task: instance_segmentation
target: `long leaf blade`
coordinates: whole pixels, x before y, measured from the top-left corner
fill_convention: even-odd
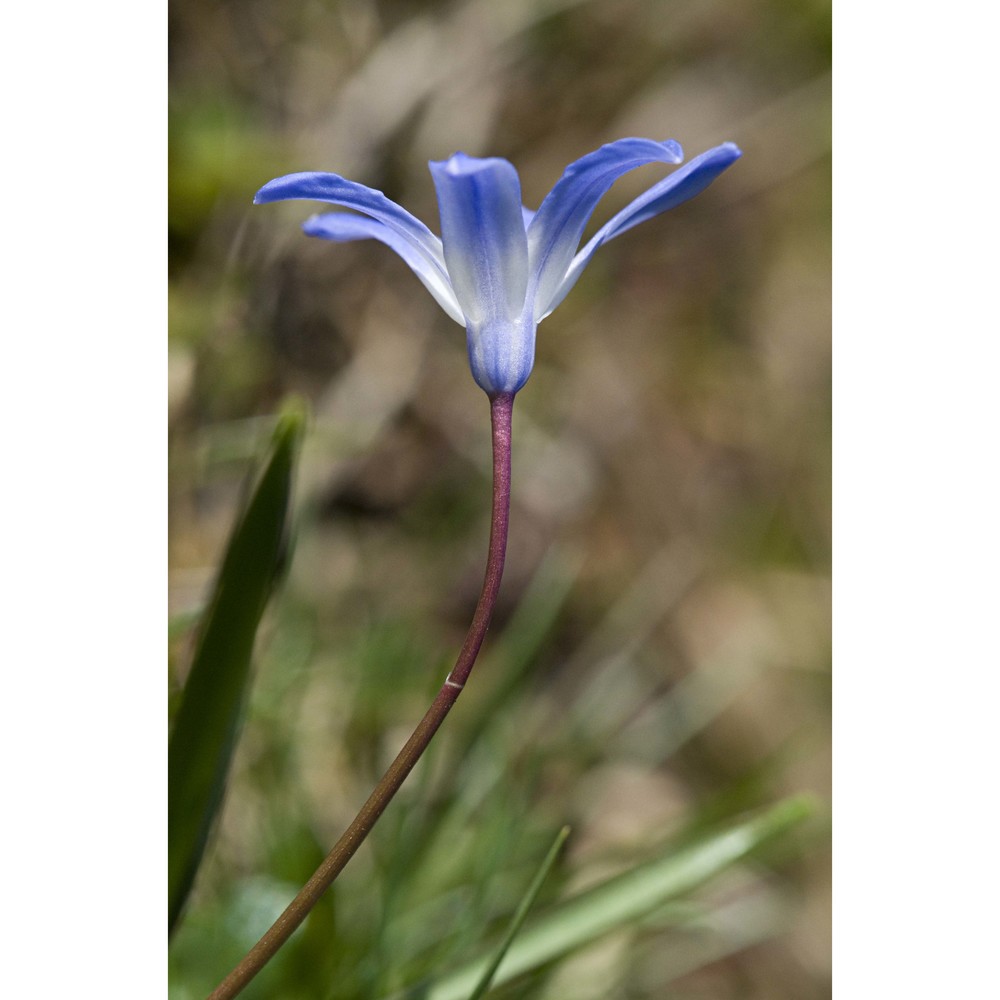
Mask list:
[[[523,930],[513,942],[495,974],[493,985],[498,986],[563,956],[609,932],[639,921],[667,903],[692,891],[736,863],[763,844],[790,830],[814,812],[813,800],[807,797],[792,797],[763,812],[685,848],[639,866],[561,904]],[[434,984],[418,986],[396,1000],[465,1000],[488,968],[489,958],[471,962]]]
[[[295,461],[304,425],[304,414],[299,406],[285,410],[276,429],[267,463],[243,513],[233,530],[207,611],[169,743],[168,812],[168,883],[169,927],[173,931],[192,886],[222,796],[249,685],[251,656],[257,629],[268,600],[285,563],[288,514]]]
[[[468,1000],[480,1000],[491,986],[500,965],[521,928],[545,880],[570,832],[570,827],[564,826],[560,831],[541,865],[526,893],[519,904],[503,939],[497,948],[489,965],[485,970]]]

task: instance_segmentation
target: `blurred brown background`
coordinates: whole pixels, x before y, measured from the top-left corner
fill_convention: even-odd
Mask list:
[[[534,779],[502,801],[525,835],[572,824],[568,869],[592,878],[692,819],[768,803],[795,791],[829,794],[830,221],[829,10],[823,0],[730,0],[444,3],[174,0],[171,7],[170,337],[172,685],[180,688],[190,648],[189,624],[210,583],[248,472],[284,396],[305,395],[313,413],[298,484],[298,540],[288,580],[263,632],[256,689],[220,831],[177,952],[174,995],[197,995],[220,914],[260,906],[260,871],[291,884],[311,870],[281,838],[292,819],[309,844],[328,845],[411,727],[460,642],[480,585],[489,516],[489,405],[468,372],[463,335],[389,249],[372,242],[343,246],[305,238],[298,229],[314,205],[250,206],[254,192],[271,177],[297,170],[330,170],[379,189],[439,230],[428,161],[462,151],[509,158],[519,169],[526,203],[534,208],[570,162],[607,141],[631,135],[680,140],[688,157],[730,139],[745,155],[703,195],[604,246],[566,301],[539,327],[536,369],[515,404],[511,549],[491,645],[532,605],[553,609],[492,749],[512,775],[530,749]],[[663,973],[658,938],[605,941],[520,997],[821,997],[829,995],[829,854],[817,835],[769,871],[750,870],[719,889],[723,899],[756,898],[761,931],[674,979]],[[486,690],[505,667],[496,649],[445,728],[443,754],[476,714],[477,682]],[[665,172],[650,166],[623,177],[598,209],[588,233]],[[377,980],[345,972],[364,996]]]

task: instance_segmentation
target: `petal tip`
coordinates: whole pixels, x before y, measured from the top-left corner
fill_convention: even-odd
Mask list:
[[[274,196],[274,191],[285,178],[274,178],[262,186],[255,194],[253,200],[253,204],[266,204],[281,198]]]
[[[450,174],[457,172],[464,160],[473,159],[461,151],[457,151],[446,159],[429,161],[428,165],[432,172],[445,172]]]
[[[679,142],[673,139],[661,140],[660,144],[666,153],[665,162],[678,163],[683,162],[684,156],[683,148]]]
[[[468,176],[494,168],[499,164],[509,165],[508,161],[495,157],[482,158],[471,156],[459,150],[445,160],[428,162],[432,173],[443,173],[449,176],[456,177]]]
[[[305,220],[301,225],[302,231],[308,236],[318,235],[321,227],[320,222],[322,215],[321,213],[314,213]]]

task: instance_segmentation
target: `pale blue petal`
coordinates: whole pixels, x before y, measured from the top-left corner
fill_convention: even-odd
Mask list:
[[[460,308],[449,280],[441,274],[440,270],[429,263],[426,257],[415,249],[411,242],[383,223],[369,217],[348,213],[337,212],[316,215],[307,220],[302,226],[307,235],[340,242],[345,242],[369,238],[378,240],[390,247],[407,263],[428,290],[449,316],[464,327],[466,320]]]
[[[596,233],[583,249],[575,256],[565,276],[547,303],[536,301],[536,305],[540,310],[539,319],[543,318],[558,306],[575,283],[597,249],[604,243],[636,225],[672,208],[700,193],[718,176],[743,154],[734,143],[725,143],[698,156],[653,186],[616,215]]]
[[[529,254],[536,318],[546,311],[540,304],[550,301],[564,278],[578,248],[584,229],[597,203],[622,174],[641,165],[653,162],[679,163],[683,158],[681,147],[673,139],[662,142],[639,138],[628,138],[605,145],[571,164],[538,209],[528,229]]]
[[[519,178],[515,169],[508,161],[496,158],[478,159],[458,152],[448,160],[430,163],[439,201],[445,262],[457,299],[470,324],[477,325],[499,320],[513,320],[523,312],[527,283],[527,242],[522,213]]]
[[[322,201],[354,209],[380,221],[412,247],[445,282],[449,279],[440,241],[424,224],[379,191],[330,173],[306,172],[287,175],[270,181],[259,190],[254,199],[255,204],[295,199]]]

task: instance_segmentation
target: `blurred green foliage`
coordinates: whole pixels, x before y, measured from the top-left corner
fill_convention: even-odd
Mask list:
[[[437,229],[428,160],[464,151],[511,158],[533,207],[572,159],[626,134],[680,139],[689,156],[726,139],[740,143],[745,157],[698,200],[630,232],[602,250],[567,300],[539,329],[537,367],[515,406],[511,547],[500,606],[480,664],[428,755],[334,889],[246,996],[369,998],[390,995],[462,967],[498,940],[557,829],[568,823],[574,832],[539,901],[540,910],[795,792],[829,795],[829,8],[812,0],[443,3],[173,0],[171,16],[170,300],[172,692],[181,690],[191,663],[193,635],[268,421],[289,392],[307,396],[314,416],[297,475],[299,542],[288,580],[261,624],[253,689],[220,822],[171,952],[171,997],[202,997],[236,962],[314,869],[422,713],[462,639],[481,581],[489,514],[489,407],[468,374],[463,336],[392,253],[372,243],[336,247],[299,234],[310,205],[250,206],[256,188],[282,171],[325,168],[382,189]],[[829,996],[829,859],[821,827],[786,840],[733,866],[660,923],[637,923],[489,995],[528,997],[820,997]],[[644,169],[618,183],[594,217],[601,223],[659,173]]]

